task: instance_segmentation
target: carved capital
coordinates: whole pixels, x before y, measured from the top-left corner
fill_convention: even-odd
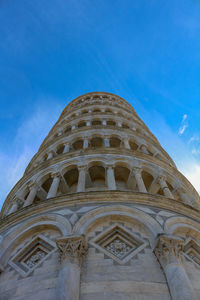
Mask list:
[[[87,244],[83,235],[73,235],[75,236],[70,236],[64,237],[57,239],[56,243],[58,248],[59,254],[59,259],[62,264],[65,261],[69,261],[72,263],[76,263],[80,265],[81,265],[83,259],[87,252],[88,246],[87,248]]]
[[[159,236],[155,247],[154,250],[154,252],[158,259],[162,267],[164,268],[169,264],[173,263],[177,264],[181,264],[181,256],[183,249],[184,245],[184,241],[182,238],[170,235],[166,235],[164,234]]]

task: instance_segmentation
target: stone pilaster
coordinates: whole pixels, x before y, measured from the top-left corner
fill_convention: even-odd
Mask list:
[[[178,237],[169,235],[159,235],[154,252],[158,259],[162,267],[166,277],[172,300],[197,300],[193,289],[187,275],[182,263],[182,258],[181,256],[184,244],[184,240]]]
[[[59,253],[60,268],[56,290],[56,300],[79,300],[80,281],[81,265],[84,258],[87,252],[87,245],[84,236],[80,235],[76,236],[69,236],[60,238],[56,241]]]

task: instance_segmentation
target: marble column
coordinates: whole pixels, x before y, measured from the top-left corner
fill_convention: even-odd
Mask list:
[[[87,245],[84,237],[80,235],[78,236],[72,236],[64,237],[60,238],[56,241],[59,253],[60,268],[58,278],[56,289],[56,300],[79,300],[81,266],[83,258],[84,258],[87,252]]]
[[[88,138],[84,138],[83,148],[86,149],[88,148],[89,144]]]
[[[19,209],[19,208],[23,206],[24,202],[25,201],[19,198],[15,198],[14,202],[10,210],[9,209],[9,214],[13,213]]]
[[[134,167],[133,170],[135,177],[136,182],[139,192],[147,193],[147,192],[142,176],[141,171],[142,173],[142,169],[140,168]]]
[[[48,153],[47,160],[48,160],[52,158],[53,158],[54,154],[53,156],[53,151],[52,150]]]
[[[79,166],[78,168],[79,172],[78,183],[77,188],[77,192],[84,192],[85,190],[86,173],[86,166]]]
[[[142,144],[140,147],[141,151],[145,154],[149,154],[148,150],[147,149],[146,145]]]
[[[177,190],[177,192],[183,202],[188,205],[191,205],[190,201],[185,192],[183,188],[181,187],[180,186]]]
[[[106,175],[107,180],[107,184],[108,190],[116,190],[116,185],[114,171],[113,166],[107,166],[107,177]]]
[[[24,204],[23,208],[24,207],[25,207],[32,204],[35,197],[37,193],[38,187],[36,183],[34,182],[30,184],[29,187],[30,192],[29,192],[28,196],[25,201]]]
[[[61,136],[63,133],[63,129],[60,129],[58,132],[58,136]]]
[[[61,177],[60,178],[60,173],[58,172],[54,173],[52,173],[51,176],[53,179],[52,183],[51,184],[50,188],[47,195],[47,199],[52,198],[56,196],[60,181]]]
[[[63,153],[65,153],[69,152],[70,148],[70,146],[68,142],[67,145],[66,143],[63,151]]]
[[[110,142],[108,137],[105,137],[104,140],[104,146],[106,147],[110,147]]]
[[[123,142],[124,140],[124,145],[126,149],[130,149],[130,146],[128,138],[124,138]]]
[[[122,123],[119,121],[118,120],[117,125],[118,127],[122,127]]]
[[[102,120],[102,125],[106,126],[107,124],[107,120],[103,119],[105,120]]]
[[[72,130],[75,130],[76,128],[76,124],[73,124],[72,126]]]
[[[160,186],[163,192],[166,197],[174,199],[174,197],[171,192],[167,184],[164,176],[158,176],[158,179],[157,179]]]
[[[91,121],[89,120],[87,121],[86,122],[86,126],[91,126]],[[90,112],[90,111],[89,110],[89,112]]]
[[[154,252],[158,259],[162,267],[166,277],[172,300],[197,300],[196,296],[193,289],[186,272],[182,263],[181,255],[183,250],[184,244],[184,239],[174,236],[162,234],[158,238]]]

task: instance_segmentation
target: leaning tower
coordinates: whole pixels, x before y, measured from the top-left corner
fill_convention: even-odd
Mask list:
[[[200,221],[199,216],[200,202],[199,195],[191,184],[177,169],[173,161],[139,117],[130,104],[123,99],[110,93],[94,92],[78,97],[67,106],[27,167],[23,176],[10,192],[2,207],[0,223],[0,300],[46,299],[51,300],[147,300],[169,300],[189,300],[200,299]]]

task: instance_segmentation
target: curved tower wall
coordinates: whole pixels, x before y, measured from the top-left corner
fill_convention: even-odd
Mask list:
[[[99,92],[86,94],[75,99],[66,107],[26,169],[24,175],[11,191],[4,203],[1,213],[0,232],[1,236],[0,253],[0,299],[32,299],[36,297],[48,299],[183,299],[195,299],[200,296],[200,252],[199,195],[191,184],[177,169],[173,161],[139,117],[130,104],[123,99],[113,94]]]

